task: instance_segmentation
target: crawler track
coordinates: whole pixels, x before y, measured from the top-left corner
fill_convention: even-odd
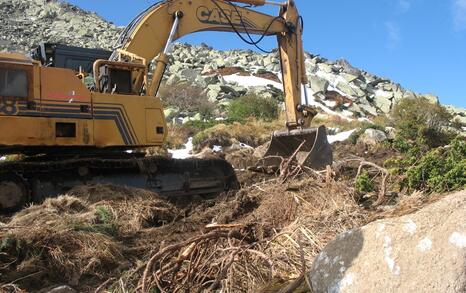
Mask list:
[[[161,157],[139,157],[135,156],[128,158],[82,158],[76,159],[48,158],[0,163],[0,204],[3,211],[15,209],[28,202],[39,202],[48,197],[53,197],[65,193],[75,186],[89,184],[106,183],[148,189],[165,196],[184,196],[198,194],[214,194],[237,188],[238,184],[235,173],[231,165],[222,159],[198,159],[178,160]]]

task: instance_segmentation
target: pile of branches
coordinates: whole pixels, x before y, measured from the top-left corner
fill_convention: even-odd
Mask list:
[[[273,273],[272,264],[265,254],[253,248],[259,243],[248,243],[241,230],[239,225],[213,225],[206,226],[207,231],[203,234],[193,237],[182,242],[167,246],[154,253],[146,263],[138,269],[143,272],[138,274],[139,278],[136,289],[137,292],[154,292],[154,288],[158,292],[210,292],[227,287],[229,292],[234,292],[248,285],[242,283],[238,289],[238,279],[253,281],[257,279],[257,283],[263,283],[271,280]],[[117,281],[112,279],[101,285],[95,292],[102,292],[106,288],[120,289],[124,291],[128,288],[128,284],[123,284],[121,279]]]
[[[314,258],[328,242],[332,240],[337,234],[367,222],[367,213],[363,212],[348,192],[347,186],[336,182],[326,183],[327,171],[320,173],[304,173],[290,185],[281,183],[281,179],[277,178],[253,185],[243,190],[248,196],[261,198],[260,205],[244,219],[237,219],[227,224],[210,224],[199,230],[200,234],[183,241],[159,248],[153,252],[129,274],[108,281],[101,286],[101,292],[106,289],[112,292],[125,292],[129,291],[144,292],[208,292],[218,291],[227,292],[254,292],[281,289],[280,293],[291,292],[300,286],[310,288],[306,276]],[[280,220],[278,214],[287,216]],[[330,202],[328,194],[333,194]]]

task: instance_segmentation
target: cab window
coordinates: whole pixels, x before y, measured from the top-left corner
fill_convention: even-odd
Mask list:
[[[27,98],[29,89],[28,84],[28,75],[26,70],[11,69],[4,68],[0,68],[0,96],[9,97]]]

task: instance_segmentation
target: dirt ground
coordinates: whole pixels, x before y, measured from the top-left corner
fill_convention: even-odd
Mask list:
[[[339,233],[365,224],[379,218],[407,213],[414,210],[426,202],[421,194],[407,199],[400,194],[392,205],[376,206],[364,204],[353,188],[356,165],[347,164],[344,171],[338,170],[319,172],[302,170],[289,178],[249,171],[237,171],[242,186],[241,190],[222,194],[214,198],[194,197],[179,199],[167,199],[145,190],[103,185],[78,187],[61,197],[47,200],[8,217],[0,218],[0,282],[3,292],[36,292],[42,289],[65,284],[81,292],[151,292],[200,291],[221,289],[225,292],[277,292],[287,286],[294,286],[303,292],[308,291],[308,284],[304,277],[316,254]],[[350,153],[371,160],[379,165],[385,159],[396,154],[384,149],[365,149],[344,142],[334,146],[336,160],[345,160]]]

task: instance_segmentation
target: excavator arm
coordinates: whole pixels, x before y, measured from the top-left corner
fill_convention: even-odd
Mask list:
[[[140,15],[128,26],[119,39],[116,50],[111,59],[118,61],[142,60],[146,64],[155,59],[156,65],[151,83],[148,87],[148,95],[155,95],[160,85],[165,69],[168,64],[168,50],[171,43],[175,40],[192,33],[204,31],[220,31],[264,36],[277,36],[282,68],[287,118],[287,128],[308,127],[314,112],[303,104],[301,100],[301,89],[307,82],[304,63],[304,53],[302,43],[302,26],[295,2],[291,0],[285,3],[272,3],[281,7],[278,16],[271,16],[248,8],[235,5],[231,2],[239,2],[256,6],[271,3],[263,0],[245,0],[237,1],[203,0],[181,1],[170,0],[154,5]],[[247,42],[253,43],[251,39],[246,39]]]
[[[286,119],[286,132],[275,132],[265,156],[270,158],[279,156],[289,157],[299,148],[301,153],[297,156],[300,163],[313,167],[321,167],[332,163],[331,149],[327,141],[326,131],[324,126],[315,129],[309,128],[311,120],[318,113],[313,107],[309,107],[307,93],[305,87],[308,82],[306,75],[302,37],[302,22],[294,0],[281,3],[262,0],[168,0],[154,5],[141,14],[127,27],[118,40],[116,48],[111,58],[112,61],[119,61],[140,62],[147,65],[154,59],[156,64],[151,82],[147,87],[146,93],[151,96],[156,96],[168,62],[168,54],[171,43],[175,40],[192,33],[206,31],[219,31],[235,33],[247,43],[257,45],[249,35],[260,35],[259,41],[266,36],[276,36],[280,55],[283,86],[285,97]],[[267,5],[279,5],[279,16],[272,16],[254,10],[249,7]],[[277,158],[267,160],[264,165],[278,165]],[[248,4],[249,8],[233,4],[233,2]]]

